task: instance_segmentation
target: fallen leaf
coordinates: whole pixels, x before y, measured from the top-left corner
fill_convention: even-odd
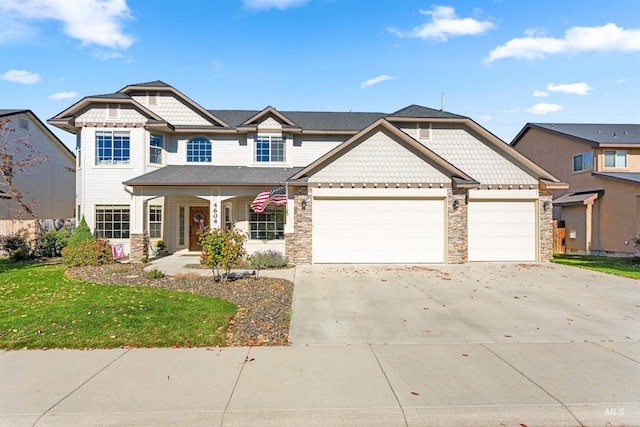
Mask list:
[[[411,394],[414,395],[419,396],[420,394],[416,392],[412,391]]]
[[[466,357],[470,356],[468,354],[464,353],[463,352],[462,356]]]

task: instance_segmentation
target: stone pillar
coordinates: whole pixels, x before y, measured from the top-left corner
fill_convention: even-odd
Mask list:
[[[468,262],[468,214],[466,189],[448,189],[447,194],[447,214],[448,218],[447,225],[448,229],[447,254],[447,262],[455,264]]]
[[[147,233],[136,234],[132,233],[130,236],[130,261],[133,263],[141,263],[143,257],[148,257],[148,251],[149,239]]]
[[[539,261],[544,262],[549,261],[553,256],[553,207],[552,192],[549,190],[539,190],[539,197]]]
[[[294,264],[310,264],[312,261],[312,199],[311,190],[304,187],[300,187],[295,190],[294,197],[294,232],[285,234],[285,250],[288,261]]]

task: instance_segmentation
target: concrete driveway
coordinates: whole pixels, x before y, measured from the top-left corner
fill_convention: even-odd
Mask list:
[[[515,264],[473,263],[461,265],[404,266],[350,265],[315,265],[297,266],[290,337],[292,345],[466,343],[544,342],[569,342],[582,341],[599,342],[638,341],[640,337],[640,281],[552,264]]]

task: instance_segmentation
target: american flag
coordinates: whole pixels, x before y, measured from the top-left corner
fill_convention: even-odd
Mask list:
[[[263,192],[257,195],[251,204],[251,208],[254,212],[259,213],[263,213],[269,205],[286,205],[287,201],[286,188],[283,186],[267,192]]]

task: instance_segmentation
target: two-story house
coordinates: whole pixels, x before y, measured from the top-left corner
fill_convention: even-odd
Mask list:
[[[9,164],[1,166],[14,170],[11,185],[23,194],[23,201],[29,205],[34,201],[33,212],[40,219],[59,219],[74,218],[75,197],[75,176],[76,160],[74,155],[31,110],[19,109],[0,109],[0,118],[6,125],[6,129],[1,138],[0,143],[5,144],[6,160]],[[0,219],[31,219],[12,198],[6,182],[0,178]],[[21,168],[16,165],[32,152],[35,157],[47,157],[48,161]]]
[[[510,144],[518,151],[570,185],[570,189],[554,190],[554,216],[565,229],[565,244],[567,253],[589,254],[611,254],[634,255],[636,249],[632,239],[640,234],[640,124],[570,124],[528,123]]]
[[[484,261],[533,261],[549,259],[552,249],[551,190],[565,185],[467,117],[414,105],[392,113],[280,111],[270,106],[260,110],[207,110],[168,84],[156,81],[127,86],[115,93],[86,97],[48,121],[53,125],[77,135],[77,211],[97,234],[123,245],[134,261],[147,251],[148,243],[163,238],[170,251],[199,251],[198,234],[203,227],[237,227],[248,234],[247,251],[272,249],[284,252],[293,263],[376,262],[418,263]],[[258,194],[283,187],[286,200],[260,213],[250,207]]]

